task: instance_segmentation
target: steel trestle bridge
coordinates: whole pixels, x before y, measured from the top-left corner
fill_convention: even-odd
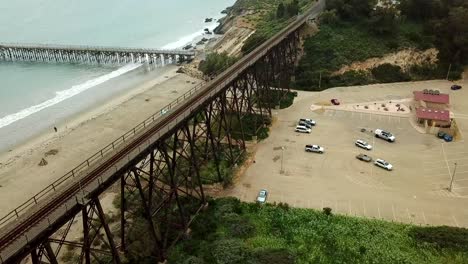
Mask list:
[[[79,263],[121,263],[121,256],[126,254],[128,246],[127,232],[130,216],[140,213],[146,220],[147,233],[152,237],[152,243],[148,245],[159,262],[167,257],[167,251],[180,239],[189,236],[191,223],[195,214],[207,206],[203,185],[208,181],[201,172],[201,167],[209,161],[215,164],[215,179],[223,181],[220,163],[226,160],[233,166],[237,163],[245,150],[245,137],[243,120],[252,115],[270,118],[272,109],[289,91],[287,85],[293,75],[294,66],[297,61],[301,31],[310,19],[318,15],[324,9],[325,1],[320,1],[302,15],[294,18],[286,28],[245,56],[214,79],[195,87],[124,135],[107,146],[4,217],[0,219],[0,263],[19,263],[28,256],[33,263],[58,263],[64,245],[79,251]],[[102,208],[99,197],[109,186],[120,185],[120,214],[116,224],[111,225]],[[81,240],[71,240],[66,236],[77,219],[80,223]],[[144,212],[137,212],[134,203],[137,196],[138,205]],[[241,133],[234,136],[234,128],[240,129]],[[103,243],[101,247],[96,247],[96,242]],[[118,231],[111,231],[117,225]]]

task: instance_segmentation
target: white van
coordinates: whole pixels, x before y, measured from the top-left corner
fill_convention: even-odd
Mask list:
[[[296,126],[295,131],[301,133],[311,133],[311,129],[301,125],[297,125],[299,126]]]

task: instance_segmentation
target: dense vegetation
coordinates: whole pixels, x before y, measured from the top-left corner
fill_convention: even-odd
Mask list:
[[[381,1],[381,5],[375,6],[377,0],[327,0],[327,10],[320,16],[320,33],[306,40],[304,46],[305,55],[300,62],[296,72],[296,87],[305,90],[320,90],[336,86],[365,84],[379,82],[389,82],[441,78],[445,78],[450,64],[452,70],[449,79],[456,79],[460,77],[462,66],[468,63],[468,28],[467,23],[462,21],[468,21],[468,3],[464,1],[434,0],[403,0],[399,6],[393,5],[388,1]],[[425,64],[413,66],[405,72],[398,66],[382,65],[380,69],[375,69],[371,71],[349,71],[342,75],[332,74],[342,67],[356,61],[361,61],[374,57],[381,57],[386,54],[408,48],[414,48],[422,50],[435,47],[440,51],[438,57],[439,61],[437,65]]]
[[[200,63],[199,68],[206,76],[212,76],[217,74],[221,72],[226,69],[237,61],[237,58],[235,57],[230,56],[226,53],[211,53],[206,56],[206,58],[204,61]]]
[[[257,204],[240,203],[236,198],[224,198],[211,201],[208,210],[198,215],[194,222],[191,237],[179,243],[169,254],[169,263],[221,263],[225,264],[238,263],[266,263],[270,264],[309,263],[466,263],[468,259],[467,247],[468,243],[467,238],[468,230],[449,227],[420,227],[377,220],[372,220],[328,214],[313,210],[289,208],[287,204],[261,206]]]

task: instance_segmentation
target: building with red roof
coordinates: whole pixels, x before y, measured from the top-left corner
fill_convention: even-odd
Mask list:
[[[428,126],[435,127],[450,127],[451,122],[449,106],[450,100],[448,94],[443,94],[436,90],[425,90],[423,91],[414,91],[414,96],[416,111],[416,116],[419,123],[424,124],[427,129]]]
[[[424,93],[424,91],[415,91],[414,93],[414,97],[415,101],[423,101],[427,103],[443,104],[448,105],[449,103],[449,95],[447,94],[439,93],[436,91],[437,94],[434,94]]]

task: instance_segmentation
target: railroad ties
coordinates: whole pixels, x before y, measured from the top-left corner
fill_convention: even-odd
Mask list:
[[[94,64],[113,64],[142,63],[161,65],[172,64],[180,62],[189,61],[193,59],[195,55],[194,51],[177,50],[164,50],[152,49],[132,48],[110,47],[78,46],[45,45],[39,44],[4,44],[0,43],[0,61],[9,61],[13,62],[17,61],[40,62],[71,63]]]

